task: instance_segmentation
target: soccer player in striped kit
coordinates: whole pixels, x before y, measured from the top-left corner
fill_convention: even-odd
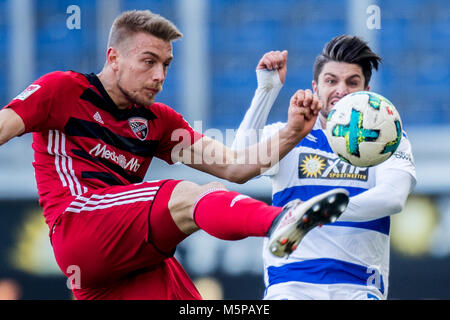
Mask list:
[[[416,177],[410,143],[404,133],[398,149],[392,157],[380,165],[369,168],[358,168],[343,162],[332,152],[325,135],[326,119],[334,104],[347,94],[370,89],[369,84],[373,68],[377,69],[380,59],[363,40],[357,37],[343,35],[334,38],[324,46],[322,53],[317,56],[314,68],[313,90],[304,90],[305,97],[318,96],[323,106],[312,130],[286,157],[264,174],[271,178],[272,184],[273,205],[282,206],[293,199],[307,200],[321,193],[338,188],[345,188],[350,194],[349,205],[337,222],[313,230],[306,235],[296,250],[287,259],[268,254],[271,241],[266,239],[263,256],[265,270],[264,277],[266,288],[264,299],[386,299],[388,290],[389,260],[389,237],[390,215],[400,212],[415,183]],[[282,122],[266,125],[267,118],[274,102],[284,83],[287,71],[287,51],[273,51],[264,55],[257,67],[258,88],[250,106],[239,128],[232,149],[245,147],[248,137],[263,140],[284,126]]]
[[[278,253],[291,252],[305,233],[317,225],[339,216],[347,205],[348,195],[344,189],[324,194],[305,204],[294,202],[284,208],[269,206],[264,203],[226,189],[218,182],[201,186],[191,182],[178,180],[143,181],[152,158],[157,157],[169,163],[182,162],[194,168],[231,181],[242,183],[259,174],[271,161],[275,162],[286,154],[311,130],[320,109],[318,99],[306,100],[296,94],[292,97],[288,113],[288,125],[267,143],[263,143],[235,152],[192,129],[182,116],[166,105],[154,101],[163,84],[172,58],[172,41],[183,36],[171,22],[149,11],[129,11],[122,14],[115,20],[110,32],[106,64],[99,74],[81,74],[73,71],[48,73],[36,81],[0,111],[0,145],[16,136],[33,132],[34,165],[40,201],[57,262],[62,271],[70,278],[72,270],[79,270],[79,279],[71,284],[76,299],[202,299],[190,279],[173,255],[178,243],[200,228],[220,239],[236,240],[251,236],[270,236]],[[242,160],[265,146],[269,157],[251,164]]]

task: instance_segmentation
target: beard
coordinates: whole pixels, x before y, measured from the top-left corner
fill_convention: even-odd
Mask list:
[[[155,95],[150,95],[140,94],[138,90],[135,91],[126,89],[126,88],[121,85],[121,79],[119,78],[117,82],[117,86],[120,91],[130,103],[131,104],[133,104],[143,106],[149,106],[153,104],[155,99]]]

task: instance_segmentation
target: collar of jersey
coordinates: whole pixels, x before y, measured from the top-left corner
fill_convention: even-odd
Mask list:
[[[125,120],[136,114],[136,111],[142,109],[135,106],[125,109],[119,109],[109,95],[99,79],[96,74],[92,73],[88,74],[84,74],[89,83],[97,89],[103,101],[102,106],[96,106],[100,107],[114,116],[117,120]],[[148,109],[146,113],[150,111],[151,115],[144,117],[150,120],[157,117]]]

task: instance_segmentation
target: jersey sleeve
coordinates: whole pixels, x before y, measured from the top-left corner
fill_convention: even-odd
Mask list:
[[[377,166],[377,179],[379,179],[381,175],[385,174],[389,174],[388,170],[392,169],[404,171],[408,173],[416,180],[416,172],[412,150],[410,142],[405,134],[403,134],[400,144],[398,148],[394,154],[388,159],[382,163]]]
[[[178,150],[189,147],[205,135],[195,131],[183,117],[179,113],[167,106],[162,105],[160,116],[163,118],[161,120],[164,126],[163,134],[160,141],[160,142],[155,156],[171,164],[175,163],[172,159],[172,152],[175,148]]]
[[[256,90],[250,106],[245,115],[237,131],[236,136],[231,147],[234,150],[242,149],[260,141],[260,132],[264,127],[266,123],[271,109],[282,87],[282,84],[277,71],[257,70],[258,87]]]
[[[61,104],[61,101],[57,101],[60,92],[59,88],[61,85],[61,76],[57,73],[51,73],[41,77],[30,85],[22,92],[13,99],[5,108],[9,108],[16,112],[22,119],[25,125],[25,131],[23,134],[31,132],[37,132],[46,130],[52,126],[50,119],[54,119],[56,118],[51,116],[55,105]]]

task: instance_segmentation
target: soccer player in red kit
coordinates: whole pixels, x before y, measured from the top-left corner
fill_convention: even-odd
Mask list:
[[[73,72],[55,72],[42,76],[0,111],[0,144],[25,133],[33,132],[34,165],[40,204],[43,209],[57,263],[66,276],[70,276],[75,265],[80,272],[79,284],[72,286],[76,299],[202,299],[182,267],[173,256],[177,244],[200,228],[219,239],[236,240],[250,236],[271,237],[274,253],[289,254],[309,229],[339,216],[345,208],[348,200],[346,192],[338,190],[317,197],[306,203],[294,202],[283,208],[269,206],[262,202],[226,189],[222,184],[215,182],[201,186],[191,182],[178,180],[143,181],[152,158],[157,157],[169,163],[180,162],[218,177],[242,183],[259,174],[268,165],[267,160],[248,163],[242,160],[265,146],[272,161],[283,157],[311,130],[320,108],[317,98],[299,90],[291,99],[286,127],[276,136],[259,144],[236,152],[192,129],[180,114],[164,104],[153,102],[162,87],[172,57],[172,42],[182,36],[176,27],[166,19],[148,11],[126,11],[116,19],[111,29],[105,66],[98,75]]]

